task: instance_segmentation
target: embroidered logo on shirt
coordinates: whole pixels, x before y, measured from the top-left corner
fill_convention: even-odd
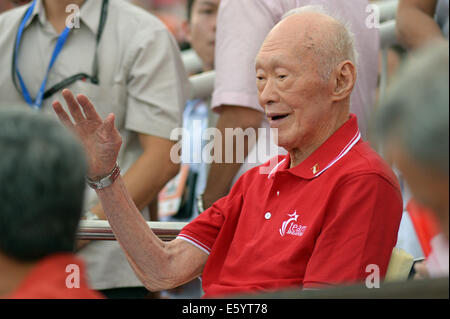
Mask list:
[[[296,222],[299,216],[295,210],[292,214],[288,214],[289,219],[283,222],[282,226],[279,230],[281,236],[283,237],[287,234],[296,236],[300,236],[299,237],[303,235],[307,227],[307,226],[300,225]]]

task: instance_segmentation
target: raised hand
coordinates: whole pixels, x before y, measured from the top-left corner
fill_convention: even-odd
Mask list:
[[[73,122],[63,108],[60,102],[56,101],[52,104],[55,112],[62,123],[76,134],[81,139],[88,157],[89,167],[88,177],[92,180],[98,180],[110,174],[115,165],[122,141],[122,139],[114,124],[114,114],[110,113],[103,121],[92,104],[86,96],[80,94],[75,98],[69,89],[64,89],[62,94],[68,106],[71,115],[75,122]]]

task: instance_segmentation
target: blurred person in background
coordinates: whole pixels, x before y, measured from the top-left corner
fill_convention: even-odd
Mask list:
[[[396,31],[398,41],[406,53],[414,51],[428,45],[433,42],[440,41],[448,43],[449,25],[449,0],[400,0],[398,4],[396,19]],[[402,171],[396,170],[401,184],[405,211],[399,235],[399,244],[416,258],[420,258],[427,257],[431,249],[429,242],[429,237],[433,236],[435,227],[431,225],[436,224],[427,217],[426,209],[417,204],[414,198],[408,181],[403,175]]]
[[[202,136],[205,130],[215,124],[215,114],[210,109],[210,98],[202,99],[189,100],[186,104],[185,110],[183,114],[183,127],[190,134],[182,136],[182,154],[181,159],[183,164],[189,165],[189,174],[186,182],[183,203],[174,218],[169,218],[168,221],[190,221],[198,215],[198,208],[195,200],[204,190],[206,183],[208,167],[207,163],[202,160],[202,152],[207,142]],[[187,0],[187,19],[183,24],[183,28],[187,37],[188,42],[202,62],[202,72],[212,71],[214,68],[214,57],[216,25],[217,15],[220,0]],[[199,280],[194,280],[191,284],[180,287],[169,292],[171,297],[200,297],[200,286]],[[188,296],[187,293],[197,290],[197,294]],[[178,180],[175,178],[174,182]]]
[[[192,171],[197,174],[195,189],[195,197],[191,208],[192,212],[190,220],[198,214],[198,209],[195,198],[204,191],[206,185],[208,165],[202,160],[202,151],[207,143],[202,137],[204,130],[215,125],[216,118],[216,114],[210,110],[211,97],[204,99],[197,99],[188,101],[184,113],[184,127],[189,133],[188,138],[183,139],[183,149],[188,151],[182,153],[182,159],[183,163],[189,164]],[[184,26],[187,38],[191,46],[202,62],[202,73],[214,70],[215,43],[216,25],[219,4],[221,0],[188,0],[188,18]]]
[[[432,40],[449,40],[449,0],[400,0],[397,13],[397,33],[400,43],[409,49],[416,49],[426,44]]]
[[[50,102],[67,86],[75,92],[85,94],[96,103],[100,113],[104,116],[112,112],[116,115],[118,128],[124,139],[124,146],[117,161],[123,169],[125,182],[137,206],[148,221],[150,217],[147,207],[166,183],[177,174],[179,166],[170,161],[170,149],[177,142],[170,139],[171,130],[182,126],[182,112],[186,101],[187,79],[177,43],[164,25],[152,15],[125,1],[119,0],[36,0],[29,4],[0,14],[0,67],[5,72],[0,73],[0,108],[19,108],[49,113],[54,116]],[[93,287],[100,290],[131,287],[126,293],[136,292],[135,297],[147,293],[128,264],[117,242],[97,241],[88,244],[79,251],[78,255],[86,261],[90,281]],[[87,193],[84,209],[84,218],[93,220],[106,218],[94,190],[90,189]],[[109,297],[123,290],[103,291]],[[153,220],[157,216],[153,210]]]
[[[187,20],[183,25],[188,40],[192,48],[197,54],[202,62],[202,72],[210,71],[214,69],[214,57],[215,53],[216,31],[217,17],[220,1],[221,0],[187,0]]]
[[[380,140],[387,158],[398,167],[411,190],[414,199],[433,213],[439,225],[440,233],[431,239],[432,250],[425,263],[418,267],[418,273],[423,277],[430,277],[448,276],[449,266],[449,92],[449,48],[448,43],[429,42],[429,46],[424,47],[408,58],[407,62],[401,69],[386,98],[380,107],[375,123],[376,133]]]
[[[90,289],[87,280],[84,262],[73,254],[76,242],[75,235],[82,212],[87,164],[83,149],[73,136],[52,118],[36,113],[31,113],[20,110],[2,110],[0,112],[0,200],[1,204],[0,215],[0,298],[39,299],[58,298],[82,299],[103,297],[98,293]]]
[[[182,155],[181,159],[183,163],[189,165],[190,175],[195,174],[194,182],[195,194],[190,206],[183,213],[184,218],[191,219],[198,214],[195,198],[204,191],[206,184],[208,166],[206,162],[202,159],[202,152],[208,141],[202,138],[204,131],[215,124],[216,114],[210,111],[210,97],[206,98],[189,100],[186,105],[183,115],[183,126],[187,134],[182,139]],[[202,64],[201,72],[206,72],[214,70],[215,39],[217,15],[220,0],[188,0],[187,5],[187,21],[182,25],[190,45],[200,60]]]

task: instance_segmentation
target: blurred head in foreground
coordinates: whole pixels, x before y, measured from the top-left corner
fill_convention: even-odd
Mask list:
[[[20,263],[33,263],[43,258],[56,253],[73,252],[77,227],[81,215],[87,165],[82,148],[76,140],[61,125],[41,114],[30,112],[6,110],[0,112],[0,224],[0,261],[9,260]]]
[[[399,72],[396,80],[379,110],[375,125],[376,132],[383,146],[385,154],[400,170],[409,186],[416,201],[428,208],[435,214],[439,222],[443,233],[448,241],[449,233],[449,48],[448,44],[436,43],[412,55]]]

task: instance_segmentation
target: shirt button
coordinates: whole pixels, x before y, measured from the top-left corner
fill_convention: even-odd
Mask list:
[[[280,192],[281,191],[277,191],[277,196],[279,196]]]
[[[271,217],[271,213],[270,212],[266,212],[265,217],[266,220],[269,220]]]

